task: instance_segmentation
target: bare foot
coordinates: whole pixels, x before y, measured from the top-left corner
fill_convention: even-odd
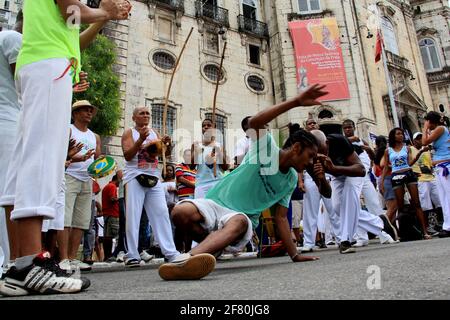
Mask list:
[[[431,240],[432,238],[432,236],[428,234],[425,234],[424,236],[424,240]]]
[[[312,256],[297,255],[293,260],[293,262],[306,262],[319,260],[321,258]]]

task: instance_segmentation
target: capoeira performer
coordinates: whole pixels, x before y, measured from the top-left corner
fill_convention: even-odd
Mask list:
[[[218,139],[221,135],[216,128],[213,128],[213,121],[210,119],[205,119],[202,123],[202,143],[194,142],[191,149],[192,164],[193,163],[197,165],[197,169],[195,189],[195,199],[204,198],[209,190],[211,189],[222,179],[224,171],[229,170],[229,165],[226,160],[226,155],[224,149],[219,141],[223,139]]]
[[[368,212],[374,215],[380,215],[384,213],[378,194],[370,178],[371,164],[375,157],[375,153],[366,141],[355,135],[356,126],[353,120],[348,119],[343,121],[342,125],[344,134],[352,144],[366,171],[366,174],[363,180],[362,193],[363,199]],[[357,241],[354,246],[358,247],[367,246],[369,242],[368,233],[361,230],[358,230],[356,235]]]
[[[327,211],[322,214],[333,215],[334,211],[332,205],[331,198],[326,198],[320,194],[316,184],[309,173],[305,172],[299,177],[301,189],[305,192],[303,202],[303,233],[304,239],[303,246],[301,249],[302,252],[311,252],[314,250],[316,242],[316,236],[318,229],[318,220],[320,208],[321,208],[321,202]],[[318,130],[319,127],[316,120],[309,118],[305,124],[306,130],[310,132],[314,130]],[[336,224],[330,229],[334,229],[333,234],[339,230],[338,218],[332,219],[327,218],[328,221],[332,221]],[[328,180],[331,181],[331,176],[327,175]],[[331,238],[329,234],[327,238]]]
[[[432,144],[434,152],[433,153],[432,158],[436,176],[438,183],[439,196],[442,207],[444,219],[443,229],[439,236],[439,237],[444,238],[450,237],[450,196],[449,192],[450,188],[450,176],[449,172],[450,166],[450,134],[448,128],[444,126],[443,118],[438,112],[429,112],[425,118],[426,120],[423,131],[422,144],[427,145]]]
[[[373,215],[361,209],[360,202],[360,198],[363,181],[366,171],[349,140],[342,135],[338,134],[332,134],[326,137],[322,131],[315,130],[311,132],[316,138],[319,143],[319,151],[318,160],[323,164],[325,171],[333,176],[331,183],[332,191],[332,202],[335,214],[330,214],[330,219],[334,229],[337,225],[341,226],[336,234],[339,239],[340,245],[340,253],[344,254],[355,252],[351,245],[353,241],[358,227],[366,232],[370,232],[379,236],[381,243],[395,243],[396,235],[395,229],[384,215],[378,216]],[[339,222],[333,221],[339,219]]]
[[[250,240],[253,234],[253,229],[258,225],[261,212],[278,203],[275,219],[281,239],[284,243],[293,262],[313,261],[318,258],[303,256],[297,253],[297,249],[291,237],[291,233],[287,217],[290,198],[298,182],[298,172],[302,172],[310,162],[317,154],[317,142],[311,134],[301,129],[290,137],[290,144],[280,150],[276,145],[270,133],[265,129],[265,125],[280,115],[298,106],[308,106],[321,104],[317,99],[326,94],[323,86],[315,85],[294,98],[263,111],[249,119],[249,135],[253,141],[250,150],[239,167],[220,181],[207,195],[206,199],[199,199],[182,201],[173,209],[172,214],[173,221],[177,229],[188,234],[200,244],[189,252],[194,256],[202,253],[215,254],[225,250],[239,252]],[[190,270],[181,265],[168,263],[161,266],[159,272],[161,277],[168,280],[183,279],[190,279]],[[315,171],[320,190],[329,195],[331,191],[325,177],[321,164],[316,164]]]
[[[169,136],[162,137],[154,130],[149,127],[150,121],[150,110],[146,107],[138,107],[134,109],[132,118],[135,124],[133,128],[127,129],[122,136],[122,148],[126,162],[124,172],[125,197],[126,201],[126,235],[127,251],[125,265],[129,267],[139,267],[141,259],[138,249],[139,228],[142,211],[145,210],[156,239],[165,257],[169,262],[181,264],[192,270],[191,277],[195,280],[206,275],[209,271],[200,267],[216,262],[207,255],[192,257],[188,254],[181,255],[176,249],[174,242],[172,229],[164,191],[161,180],[161,173],[158,167],[158,157],[163,151],[162,143],[169,145],[166,154],[170,155],[171,145],[171,140]]]

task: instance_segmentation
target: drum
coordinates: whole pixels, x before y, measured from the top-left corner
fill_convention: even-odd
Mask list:
[[[112,157],[108,156],[105,156],[94,161],[88,168],[88,173],[91,177],[96,178],[101,178],[109,175],[113,172],[115,171],[117,166],[115,161]]]
[[[148,152],[150,156],[155,157],[155,158],[162,155],[163,151],[163,142],[159,140],[154,141],[156,142],[151,142],[147,148],[147,152]]]

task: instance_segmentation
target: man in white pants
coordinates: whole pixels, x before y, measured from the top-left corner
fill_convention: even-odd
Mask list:
[[[127,251],[125,265],[129,267],[139,267],[141,259],[138,250],[139,226],[143,208],[146,212],[151,226],[163,254],[169,262],[186,264],[195,269],[204,264],[205,259],[209,260],[210,256],[200,255],[192,257],[188,254],[181,254],[176,250],[169,213],[166,203],[165,194],[161,181],[161,173],[158,167],[158,157],[162,151],[161,143],[169,145],[166,154],[170,155],[170,137],[166,136],[161,138],[157,132],[149,127],[151,117],[148,107],[136,107],[133,112],[134,127],[126,130],[122,137],[122,148],[126,162],[124,172],[125,197],[126,201],[126,235]],[[192,276],[198,279],[208,274],[210,270],[200,271]]]
[[[371,180],[370,175],[371,167],[371,161],[375,158],[375,153],[366,141],[362,139],[355,135],[355,124],[352,120],[348,119],[343,122],[343,130],[344,134],[349,140],[353,144],[354,148],[364,167],[366,172],[366,174],[363,180],[362,194],[364,198],[364,202],[367,208],[367,211],[372,214],[377,216],[383,214],[383,210],[379,198],[378,193],[375,188]]]
[[[370,178],[371,166],[371,161],[375,158],[375,154],[367,142],[355,135],[356,126],[353,120],[347,119],[342,123],[344,134],[354,146],[355,151],[360,159],[365,169],[366,173],[365,177],[363,179],[362,194],[367,211],[372,214],[378,216],[384,213],[380,200],[379,195],[374,186]],[[359,228],[356,235],[357,241],[354,246],[358,247],[367,246],[369,242],[368,234]]]
[[[320,145],[318,158],[324,165],[326,172],[334,176],[331,182],[332,194],[332,202],[335,214],[339,217],[340,228],[339,233],[336,235],[340,244],[340,253],[344,254],[356,252],[351,244],[357,231],[358,227],[366,232],[370,232],[379,236],[382,243],[395,243],[396,235],[395,229],[384,215],[378,216],[372,215],[360,208],[360,198],[365,170],[352,145],[348,139],[339,134],[332,134],[326,137],[322,131],[315,130],[311,132],[316,138]],[[330,215],[331,219],[336,216]]]
[[[80,73],[80,34],[76,25],[65,24],[66,20],[82,23],[90,23],[106,21],[112,19],[126,19],[131,8],[127,1],[102,0],[99,9],[92,9],[76,0],[42,0],[40,1],[25,1],[24,6],[24,26],[23,45],[16,64],[16,88],[20,95],[22,110],[19,120],[19,133],[8,171],[6,191],[0,200],[1,206],[15,206],[10,218],[17,221],[19,237],[20,258],[16,259],[15,267],[9,270],[0,287],[0,293],[8,296],[27,295],[31,293],[76,293],[88,287],[90,282],[79,279],[62,277],[57,274],[51,265],[49,252],[42,252],[41,239],[42,222],[44,218],[51,219],[55,217],[56,199],[63,176],[69,138],[70,110],[72,95],[72,72]],[[75,17],[67,12],[73,12],[75,7]]]
[[[8,167],[11,155],[13,151],[16,134],[19,115],[20,107],[14,81],[14,75],[16,62],[22,43],[22,38],[23,14],[19,12],[14,30],[0,32],[0,76],[2,80],[0,82],[0,178],[0,196],[3,196],[4,183],[6,179],[6,171]],[[0,206],[0,261],[0,272],[3,264],[6,266],[15,259],[18,253],[15,244],[16,240],[9,242],[8,237],[14,238],[14,223],[10,221],[10,210],[5,217],[4,209]],[[8,222],[8,228],[5,227]]]

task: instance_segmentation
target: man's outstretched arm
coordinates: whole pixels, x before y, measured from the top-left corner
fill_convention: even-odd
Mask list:
[[[317,99],[329,93],[324,90],[325,86],[315,84],[294,98],[288,100],[260,112],[249,119],[249,128],[256,130],[264,129],[264,126],[273,120],[280,115],[296,107],[301,106],[310,106],[319,105],[322,103]]]

